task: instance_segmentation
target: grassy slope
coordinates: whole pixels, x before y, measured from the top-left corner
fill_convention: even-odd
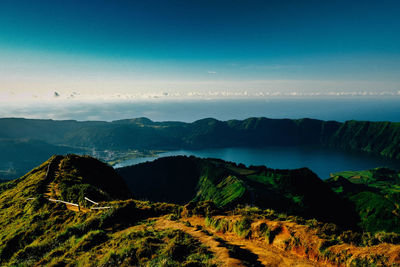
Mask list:
[[[277,170],[260,167],[248,168],[244,166],[215,159],[201,159],[193,157],[178,156],[161,158],[153,162],[139,164],[134,166],[117,169],[118,173],[125,179],[135,195],[153,201],[167,201],[177,203],[186,203],[192,200],[200,201],[211,200],[219,207],[232,207],[238,204],[255,205],[264,208],[270,208],[289,213],[309,217],[313,217],[326,221],[332,221],[350,227],[354,226],[357,219],[349,204],[340,198],[312,172],[306,168],[295,170]]]
[[[382,155],[391,158],[400,159],[400,123],[394,122],[379,122],[357,121],[347,121],[338,129],[330,139],[329,144],[342,149],[360,151],[368,152]]]
[[[138,199],[148,199],[154,201],[163,201],[184,204],[191,200],[194,196],[196,192],[196,187],[200,174],[197,161],[186,157],[170,157],[166,158],[163,158],[150,163],[145,163],[118,169],[116,170],[125,180],[131,190]]]
[[[233,207],[238,204],[255,205],[262,208],[270,208],[278,211],[317,219],[328,222],[334,222],[345,227],[362,229],[370,232],[386,231],[399,233],[400,182],[398,173],[385,169],[380,169],[358,172],[344,172],[337,174],[347,178],[338,177],[332,178],[325,183],[307,169],[291,170],[275,170],[262,167],[256,167],[248,168],[224,161],[211,159],[205,160],[192,157],[173,157],[158,160],[152,163],[144,163],[139,165],[118,170],[131,186],[134,180],[136,185],[130,187],[134,192],[139,191],[141,196],[148,196],[149,200],[157,201],[166,200],[174,203],[175,196],[179,196],[179,203],[184,203],[193,199],[198,201],[211,200],[219,207]],[[142,186],[143,180],[147,186]],[[185,172],[186,167],[190,170]],[[174,177],[173,181],[168,179]]]
[[[147,218],[180,211],[178,206],[169,204],[144,202],[132,200],[115,200],[126,197],[123,180],[117,181],[115,173],[105,173],[119,191],[115,192],[111,184],[99,176],[99,171],[106,172],[106,166],[93,158],[71,156],[61,158],[60,169],[60,175],[53,181],[60,185],[64,183],[69,184],[72,179],[75,185],[88,183],[99,192],[103,192],[112,199],[108,202],[99,204],[112,206],[112,209],[84,213],[67,210],[64,204],[58,204],[51,202],[44,198],[43,193],[47,183],[46,174],[48,166],[53,158],[19,179],[11,182],[0,191],[0,265],[75,265],[122,265],[126,266],[167,263],[171,266],[178,266],[184,263],[206,263],[212,258],[211,254],[194,239],[180,231],[167,230],[163,231],[151,228],[151,224],[140,223],[143,227],[126,232],[119,232],[118,229],[134,225]]]
[[[379,168],[375,169],[362,171],[348,171],[335,173],[332,178],[326,181],[336,192],[349,200],[354,204],[357,212],[360,216],[361,220],[359,224],[364,229],[368,231],[374,232],[382,230],[400,233],[400,173],[384,168]]]
[[[126,199],[131,197],[131,193],[124,181],[121,177],[116,174],[113,168],[93,158],[86,156],[68,155],[63,157],[59,164],[60,165],[58,173],[55,179],[55,183],[58,184],[58,189],[60,190],[61,196],[64,200],[77,203],[85,203],[84,197],[95,199],[99,201],[103,201],[115,199]]]
[[[260,247],[260,241],[283,250],[288,251],[322,262],[322,266],[330,264],[342,266],[398,266],[399,260],[400,246],[389,243],[399,244],[400,236],[392,233],[380,233],[372,234],[367,232],[361,233],[349,231],[341,231],[336,225],[328,223],[322,223],[315,220],[305,220],[300,217],[288,216],[276,213],[271,210],[262,210],[255,208],[248,208],[240,209],[236,208],[227,215],[208,216],[204,219],[193,216],[185,219],[196,227],[202,226],[220,238],[227,237],[243,248],[250,247]],[[275,256],[268,253],[268,246],[264,246],[262,250],[266,252],[264,260],[267,264],[270,258]],[[263,253],[260,254],[262,260]]]
[[[224,214],[210,203],[191,203],[183,208],[179,205],[132,200],[118,200],[127,197],[123,190],[116,193],[105,177],[112,179],[115,186],[121,188],[125,186],[123,182],[119,181],[115,173],[107,173],[107,166],[91,158],[73,156],[55,157],[56,161],[59,165],[58,174],[52,182],[60,184],[80,185],[89,184],[98,192],[103,192],[111,199],[99,205],[112,206],[112,209],[84,213],[67,210],[63,204],[55,204],[45,199],[43,194],[49,181],[46,174],[51,159],[21,178],[8,183],[0,192],[0,265],[5,266],[25,265],[120,266],[144,265],[191,266],[210,266],[215,263],[213,254],[194,237],[185,233],[183,229],[160,229],[152,219],[168,213],[170,218],[175,220],[183,214],[189,216],[212,216],[216,214]],[[385,241],[398,242],[400,238],[394,235],[361,235],[350,231],[340,232],[336,226],[277,213],[271,210],[262,210],[255,208],[245,208],[226,211],[233,216],[224,215],[218,222],[203,217],[203,221],[218,229],[224,229],[222,223],[227,227],[225,231],[233,231],[242,239],[254,236],[257,240],[268,243],[279,246],[283,245],[286,251],[308,251],[310,258],[314,257],[335,262],[355,260],[363,262],[390,262],[385,253],[374,256],[374,249],[359,249],[353,245],[364,245],[378,244]],[[306,199],[298,198],[298,194],[304,190],[290,179],[292,172],[266,169],[261,167],[250,169],[217,160],[210,160],[199,166],[208,170],[210,179],[217,182],[220,174],[229,174],[222,182],[224,188],[239,183],[247,191],[237,198],[252,197],[246,193],[252,190],[245,180],[250,176],[259,183],[269,184],[277,189],[292,186],[298,188],[289,190],[291,196],[296,203],[307,203]],[[355,244],[344,248],[364,252],[359,256],[349,256],[342,247],[346,242]],[[233,255],[239,252],[239,247],[221,239],[220,243],[232,250]],[[294,177],[300,178],[308,170],[297,170]],[[98,170],[107,175],[98,179],[92,179],[101,175]],[[229,195],[223,190],[219,190],[220,196]],[[294,222],[312,227],[296,226]],[[342,248],[339,252],[335,252],[336,247]],[[398,247],[389,246],[397,251]],[[277,178],[287,175],[285,179]]]

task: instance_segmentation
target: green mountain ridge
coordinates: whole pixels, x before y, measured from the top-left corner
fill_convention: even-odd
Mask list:
[[[351,210],[351,205],[338,196],[321,180],[311,171],[306,168],[291,170],[280,170],[270,169],[263,166],[255,166],[247,168],[243,165],[216,159],[202,159],[194,157],[177,156],[161,158],[154,161],[117,169],[118,173],[123,177],[136,197],[153,201],[162,201],[182,204],[192,201],[204,201],[211,200],[220,208],[231,208],[239,204],[255,206],[262,208],[270,208],[278,211],[336,223],[350,227],[354,227],[358,216]]]
[[[161,158],[154,161],[117,169],[118,173],[124,178],[134,194],[140,199],[147,199],[153,201],[162,201],[182,204],[192,201],[212,201],[220,208],[232,208],[239,204],[271,209],[288,214],[301,216],[307,218],[315,218],[321,221],[333,222],[346,228],[359,229],[372,232],[383,231],[400,233],[400,173],[386,168],[379,168],[368,171],[335,173],[331,179],[323,181],[307,168],[288,170],[281,170],[271,169],[264,166],[251,166],[247,168],[242,164],[237,164],[216,159],[202,159],[194,157],[177,156]]]
[[[43,160],[48,158],[54,154],[63,154],[83,152],[83,150],[62,145],[54,145],[42,140],[28,139],[24,138],[20,139],[13,138],[13,139],[7,138],[9,139],[0,139],[0,179],[9,179],[19,177],[26,173],[27,170],[32,169],[32,167],[41,164]]]
[[[287,267],[296,259],[308,262],[310,267],[318,263],[337,265],[347,262],[349,266],[371,264],[390,266],[399,262],[398,257],[400,236],[393,233],[367,233],[352,232],[358,228],[349,221],[353,213],[346,213],[347,209],[353,206],[346,196],[331,190],[330,183],[321,180],[307,168],[292,170],[275,170],[260,166],[246,166],[216,159],[203,159],[192,157],[170,157],[121,169],[117,172],[108,165],[88,156],[58,155],[51,158],[22,177],[0,185],[0,266],[217,266],[226,265],[229,260],[236,260],[247,266],[277,264],[275,257],[263,257],[263,253],[278,253],[278,257],[288,257]],[[379,182],[386,179],[394,188],[399,182],[391,170],[376,170],[372,178]],[[168,198],[169,202],[190,203],[184,206],[178,204],[136,200],[131,197],[145,198],[142,194],[158,187],[148,198]],[[355,184],[350,177],[345,178],[339,176],[331,178],[340,184],[350,183],[359,188],[368,183],[371,188],[371,181]],[[389,219],[378,212],[370,221],[378,223]],[[225,237],[224,232],[230,232],[229,236],[242,242],[240,246]],[[222,258],[216,250],[225,249],[228,258]],[[381,182],[375,186],[384,193],[387,188]],[[85,197],[98,202],[98,206],[88,201]],[[364,202],[379,207],[379,202]],[[132,179],[122,180],[128,174],[132,175]],[[379,230],[390,225],[385,221]],[[270,245],[258,247],[261,241]],[[354,211],[364,211],[356,205]],[[69,202],[76,203],[80,207],[72,206]],[[61,200],[66,202],[55,202],[51,199]],[[318,218],[326,223],[320,222],[312,218]],[[337,222],[340,228],[330,222]],[[299,251],[306,251],[301,254],[295,254]],[[105,209],[90,209],[99,207]]]
[[[358,214],[360,214],[360,219],[359,226],[366,230],[374,232],[383,229],[395,232],[400,233],[400,172],[384,168],[376,168],[376,169],[361,171],[349,171],[334,173],[331,178],[326,181],[334,191],[349,201],[352,202]]]
[[[115,223],[121,225],[125,222],[133,223],[144,218],[172,212],[176,208],[172,205],[150,205],[130,199],[132,195],[125,183],[110,166],[90,157],[71,155],[65,156],[54,156],[39,166],[20,178],[0,185],[0,266],[7,266],[50,266],[71,264],[76,265],[89,264],[87,256],[81,253],[90,250],[98,244],[107,243],[110,251],[114,238],[107,234],[108,227],[115,227]],[[80,204],[80,212],[72,206],[59,202],[49,201],[53,199],[72,202]],[[153,234],[149,232],[137,237],[138,245]],[[90,207],[101,207],[105,205],[112,207],[104,210],[89,210]],[[86,201],[83,197],[88,197],[99,202],[98,206]],[[129,210],[129,214],[123,213],[124,208]],[[179,233],[171,233],[170,238]],[[120,245],[129,245],[121,241]],[[138,262],[133,260],[135,266]],[[159,233],[165,235],[168,233]]]
[[[300,119],[294,120],[286,119],[250,118],[243,120],[237,120],[221,121],[210,118],[199,120],[192,123],[176,122],[154,122],[146,118],[129,119],[110,122],[98,121],[64,121],[3,118],[0,122],[0,146],[5,146],[14,140],[36,140],[43,142],[41,150],[33,143],[24,144],[31,152],[40,155],[34,158],[28,154],[20,153],[16,156],[8,155],[5,150],[0,156],[4,158],[2,163],[7,164],[1,168],[6,169],[10,162],[24,172],[38,164],[37,158],[43,161],[53,154],[76,153],[81,149],[94,150],[126,151],[131,149],[148,150],[166,150],[231,147],[303,146],[308,145],[337,148],[344,150],[358,151],[376,154],[394,159],[400,159],[400,123],[394,122],[375,122],[349,121],[344,123],[311,119]],[[4,176],[2,178],[13,178]]]
[[[66,156],[57,155],[50,158],[50,159],[20,178],[0,184],[0,193],[6,191],[17,198],[21,198],[19,197],[41,199],[53,183],[57,187],[53,189],[60,200],[80,203],[85,203],[84,196],[95,198],[99,200],[126,199],[132,196],[123,179],[116,174],[113,168],[91,157],[70,154]]]

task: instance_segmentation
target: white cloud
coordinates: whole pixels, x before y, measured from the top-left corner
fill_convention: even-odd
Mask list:
[[[64,102],[72,103],[85,102],[103,102],[134,101],[154,99],[167,100],[204,99],[241,98],[295,97],[354,96],[375,97],[384,96],[400,96],[400,84],[396,82],[382,82],[318,80],[242,80],[238,81],[232,80],[209,79],[197,80],[136,80],[120,81],[116,80],[108,81],[100,79],[92,82],[82,81],[77,81],[66,83],[58,83],[54,81],[50,83],[23,83],[18,86],[0,83],[0,104],[16,104],[20,103],[31,104],[41,102],[52,102],[57,98],[57,103]]]
[[[217,72],[215,71],[208,71],[208,74],[217,74]]]

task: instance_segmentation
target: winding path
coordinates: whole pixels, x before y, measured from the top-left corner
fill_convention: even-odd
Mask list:
[[[201,229],[207,229],[206,232],[201,231],[199,227],[188,226],[181,222],[168,220],[164,217],[156,218],[155,228],[162,229],[177,229],[183,231],[199,240],[203,244],[209,247],[211,251],[215,254],[216,262],[221,266],[294,266],[301,267],[322,266],[326,266],[310,260],[302,258],[289,252],[281,250],[273,246],[260,241],[241,238],[234,234],[230,233],[217,233],[211,229],[205,227],[204,223],[204,219],[198,218],[194,218],[190,221],[191,225],[196,225],[201,226]],[[241,257],[234,256],[228,248],[234,247],[237,250],[242,250],[241,254],[247,254],[245,255],[249,260],[245,261],[241,260]],[[206,234],[207,230],[211,235]]]
[[[233,258],[229,255],[229,250],[225,247],[221,246],[220,242],[216,241],[213,236],[210,236],[203,232],[192,227],[187,226],[181,223],[174,221],[168,220],[162,217],[163,218],[158,218],[155,224],[155,228],[164,230],[165,229],[177,229],[183,231],[188,234],[199,240],[203,244],[207,246],[213,252],[215,256],[215,263],[221,266],[233,266],[231,267],[245,266],[240,260]]]
[[[60,175],[60,165],[62,158],[62,156],[56,155],[50,162],[48,166],[45,178],[45,183],[47,184],[46,188],[46,192],[44,194],[48,199],[50,201],[58,202],[62,202],[62,201],[53,200],[56,199],[60,196],[60,192],[55,181],[58,175]],[[67,209],[72,211],[79,212],[88,212],[91,210],[86,208],[77,206],[77,204],[65,202],[63,202],[65,205]]]

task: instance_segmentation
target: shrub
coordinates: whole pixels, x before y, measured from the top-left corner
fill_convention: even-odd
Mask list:
[[[197,215],[205,217],[208,216],[212,216],[216,215],[220,213],[220,210],[218,209],[213,201],[207,200],[208,201],[203,201],[195,202],[197,201],[192,201],[185,205],[182,212],[182,216],[185,217],[189,217]]]
[[[356,245],[361,243],[361,239],[362,235],[360,233],[354,232],[350,230],[342,232],[339,236],[338,239],[341,243],[347,243]]]
[[[248,238],[251,236],[251,225],[252,221],[250,217],[245,216],[240,220],[236,222],[235,223],[233,227],[233,231],[239,236],[241,237]]]
[[[385,243],[398,244],[400,243],[400,235],[396,233],[378,232],[373,236],[381,243]]]
[[[76,237],[82,236],[85,232],[85,225],[83,224],[77,224],[66,228],[63,232],[56,237],[57,242],[63,243],[71,237],[74,236],[78,236]]]
[[[85,235],[82,239],[77,245],[77,251],[87,251],[93,247],[105,242],[108,238],[107,234],[104,231],[100,230],[95,230],[97,231],[92,231]]]
[[[178,215],[173,214],[169,214],[168,216],[167,214],[167,219],[172,221],[176,221],[180,218],[176,216]]]
[[[216,231],[224,233],[230,230],[230,222],[226,219],[222,218],[206,217],[205,222],[205,224],[206,226],[214,228]]]
[[[271,243],[272,240],[270,240],[271,236],[271,231],[266,223],[261,223],[260,226],[259,230],[261,235],[263,236],[268,243]]]

